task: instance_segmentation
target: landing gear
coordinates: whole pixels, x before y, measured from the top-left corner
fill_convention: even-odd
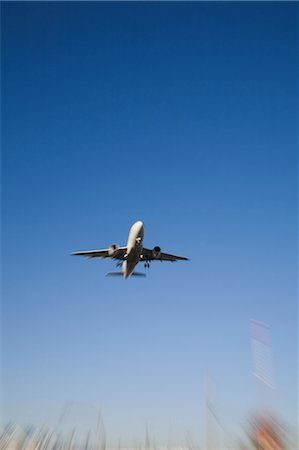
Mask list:
[[[146,268],[150,268],[150,264],[147,260],[144,264],[145,269]]]

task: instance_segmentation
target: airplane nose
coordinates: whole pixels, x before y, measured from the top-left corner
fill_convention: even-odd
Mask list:
[[[143,236],[144,233],[144,226],[142,221],[138,221],[138,225],[139,231]]]
[[[144,226],[142,221],[136,221],[132,226],[130,232],[137,233],[135,234],[144,236]]]

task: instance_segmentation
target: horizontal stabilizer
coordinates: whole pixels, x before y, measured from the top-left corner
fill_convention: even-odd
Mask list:
[[[110,272],[105,275],[107,276],[124,276],[123,272]]]
[[[124,276],[124,273],[122,272],[110,272],[105,275],[107,276]],[[146,274],[138,272],[134,272],[129,276],[142,277],[146,277]]]

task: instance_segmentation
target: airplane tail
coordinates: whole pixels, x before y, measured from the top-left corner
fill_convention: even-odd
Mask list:
[[[118,272],[110,272],[105,275],[107,276],[121,276],[123,277],[124,275],[122,271]],[[129,276],[142,277],[146,277],[146,274],[138,272],[134,272]]]

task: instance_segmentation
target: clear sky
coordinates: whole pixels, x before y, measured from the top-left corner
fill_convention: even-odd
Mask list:
[[[144,435],[146,425],[160,442],[183,439],[188,432],[199,442],[204,436],[204,384],[206,372],[213,378],[218,416],[228,429],[245,420],[259,402],[254,381],[250,337],[250,319],[257,319],[271,326],[276,408],[287,424],[297,424],[297,307],[296,300],[297,258],[297,123],[298,119],[297,58],[297,4],[284,2],[218,3],[78,3],[2,2],[2,109],[3,353],[3,423],[13,420],[23,424],[56,424],[66,403],[72,411],[82,405],[82,426],[93,426],[92,419],[100,409],[109,439],[129,441]],[[125,280],[104,277],[116,265],[112,262],[69,257],[71,251],[106,247],[113,243],[125,244],[130,226],[137,219],[145,221],[145,247],[160,246],[163,251],[189,256],[190,263],[153,263],[146,278]]]

